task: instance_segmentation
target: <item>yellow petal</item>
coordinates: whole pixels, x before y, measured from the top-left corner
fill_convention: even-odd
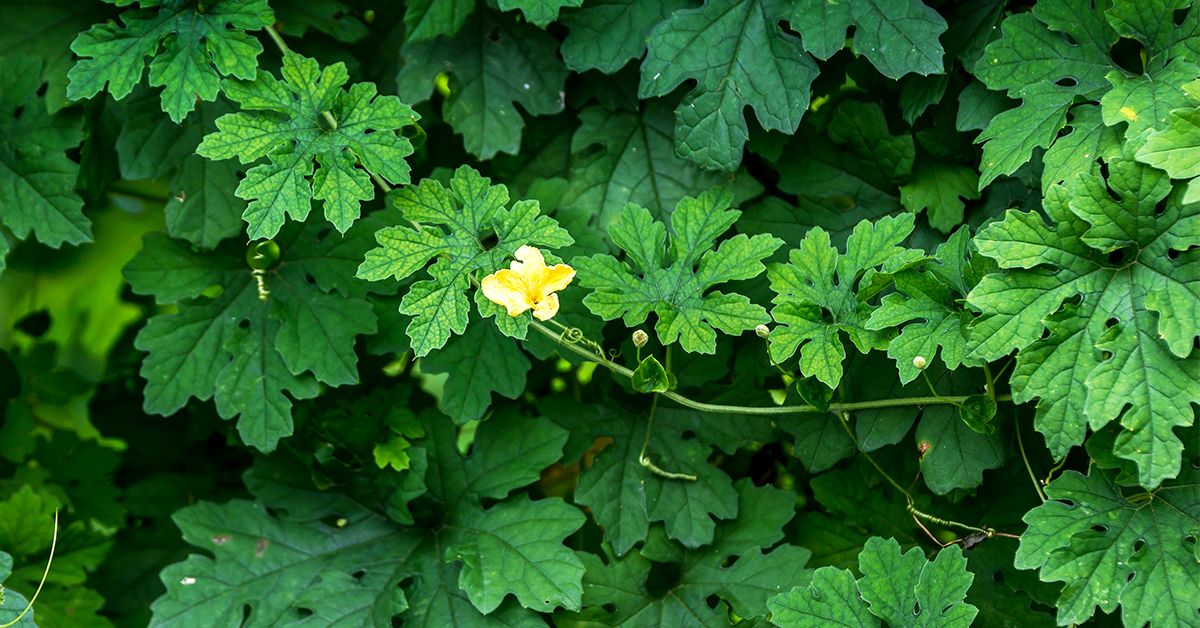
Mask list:
[[[541,300],[534,308],[533,316],[536,318],[543,321],[551,319],[559,310],[559,299],[557,294],[550,294]]]
[[[528,272],[545,268],[545,260],[540,250],[535,247],[527,245],[523,245],[514,252],[514,257],[525,264],[524,269]]]
[[[576,273],[572,267],[566,264],[559,264],[548,268],[542,273],[540,280],[540,288],[543,294],[547,294],[559,291],[565,289],[571,282]]]
[[[506,269],[502,269],[484,278],[481,282],[480,287],[485,297],[489,300],[505,307],[509,316],[515,317],[528,310],[533,306],[526,292],[523,279],[519,273]]]

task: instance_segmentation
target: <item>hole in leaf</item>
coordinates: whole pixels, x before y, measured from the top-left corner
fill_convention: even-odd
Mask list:
[[[1180,251],[1173,249],[1168,249],[1166,254],[1169,260],[1176,260],[1181,255]]]
[[[1079,45],[1079,42],[1069,33],[1064,32],[1062,35],[1069,45],[1074,47]]]
[[[710,609],[715,609],[720,602],[720,598],[715,594],[711,594],[705,598],[705,602]]]
[[[1073,77],[1068,76],[1059,79],[1054,83],[1062,87],[1072,88],[1078,86],[1078,80]]]
[[[681,435],[682,440],[691,440],[696,437],[696,433],[691,430],[685,430]]]
[[[24,316],[14,326],[22,332],[34,338],[39,338],[48,332],[52,323],[52,317],[46,309],[41,309]]]
[[[249,329],[251,323],[248,319],[244,319],[238,322],[238,327],[242,329]]]
[[[732,555],[724,558],[720,563],[723,568],[727,568],[732,566],[739,560],[740,556],[736,555]]]
[[[1108,529],[1105,525],[1097,524],[1090,527],[1091,530],[1095,532],[1102,533],[1106,532]]]
[[[499,243],[499,239],[497,235],[493,233],[489,233],[479,241],[484,250],[491,250]]]
[[[21,118],[25,109],[23,105],[16,107],[13,111],[12,116],[13,120],[17,120]]]
[[[1134,542],[1132,549],[1135,554],[1141,551],[1145,547],[1145,543],[1143,539],[1139,539]]]
[[[352,574],[352,577],[356,580],[361,581],[366,574],[365,570],[360,569]]]
[[[1188,14],[1190,10],[1189,8],[1182,8],[1174,11],[1172,17],[1173,21],[1176,26],[1182,26],[1187,19]]]
[[[306,273],[305,277],[305,281],[309,284],[311,285],[315,285],[316,281],[315,277],[311,274]]]
[[[1111,252],[1108,256],[1108,263],[1114,266],[1120,266],[1125,264],[1130,256],[1128,254],[1126,249],[1122,248]]]
[[[1144,73],[1143,54],[1146,50],[1142,43],[1134,39],[1128,38],[1120,38],[1110,49],[1110,56],[1115,64],[1119,67],[1135,75],[1140,75]]]
[[[312,610],[307,608],[298,608],[297,613],[300,617],[304,618],[312,616],[314,614]]]
[[[650,566],[645,585],[646,590],[650,597],[660,599],[678,584],[682,575],[682,567],[677,563],[669,563],[652,561]]]
[[[612,603],[608,603],[601,605],[601,608],[608,613],[615,613],[617,609],[616,605]]]
[[[1108,329],[1114,327],[1119,324],[1120,320],[1114,317],[1109,317],[1105,322],[1105,328]]]
[[[495,27],[488,33],[487,37],[490,41],[495,42],[499,42],[501,39],[501,32],[499,27]]]

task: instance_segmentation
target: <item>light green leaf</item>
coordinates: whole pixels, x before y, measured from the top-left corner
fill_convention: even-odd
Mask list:
[[[15,620],[23,613],[28,605],[28,599],[20,593],[4,586],[3,583],[8,580],[13,568],[13,556],[0,551],[0,622],[11,624],[12,628],[37,628],[36,619],[36,611],[31,608],[19,621]]]
[[[1064,182],[1081,172],[1085,172],[1098,160],[1107,160],[1120,156],[1122,149],[1120,134],[1114,129],[1104,125],[1098,106],[1085,104],[1071,108],[1068,113],[1067,133],[1058,137],[1043,156],[1042,193],[1046,192],[1052,184]]]
[[[474,274],[486,275],[507,266],[510,257],[522,245],[566,247],[574,241],[552,218],[541,216],[537,201],[518,201],[510,207],[507,187],[496,185],[467,165],[456,170],[447,187],[433,179],[423,179],[419,185],[396,189],[388,201],[400,210],[404,218],[418,226],[390,226],[376,232],[377,247],[368,252],[357,270],[357,277],[374,281],[387,278],[404,279],[426,267],[430,260],[437,260],[427,268],[431,278],[415,282],[401,301],[399,312],[414,317],[406,329],[416,356],[420,357],[445,345],[452,334],[461,334],[466,330],[470,305],[464,293],[470,286],[469,278]],[[507,334],[522,338],[531,316],[527,311],[514,322],[493,309],[494,304],[477,298],[477,306],[484,317],[495,315]],[[493,234],[497,239],[496,245],[485,248],[482,242]]]
[[[854,575],[848,570],[827,566],[815,570],[811,583],[772,598],[767,602],[772,614],[771,623],[782,628],[793,628],[823,626],[872,627],[880,625],[879,619],[871,614],[865,602],[860,598]]]
[[[940,551],[934,561],[929,561],[916,546],[903,554],[897,540],[871,537],[857,558],[862,577],[856,581],[850,571],[826,566],[816,572],[811,584],[774,597],[769,603],[773,611],[772,622],[782,628],[796,628],[821,625],[878,626],[881,618],[888,627],[969,627],[979,610],[974,606],[964,602],[974,576],[966,569],[967,561],[959,547],[953,546]]]
[[[845,254],[840,255],[831,243],[829,234],[818,226],[810,230],[798,249],[791,249],[788,264],[772,264],[767,271],[774,292],[772,316],[779,325],[769,335],[771,359],[777,363],[788,361],[799,349],[801,373],[817,378],[831,388],[836,388],[842,377],[842,362],[845,357],[841,336],[844,331],[861,352],[884,348],[889,337],[887,333],[869,330],[865,326],[872,309],[866,301],[871,295],[858,295],[862,281],[880,267],[892,267],[924,258],[919,252],[909,251],[900,246],[913,229],[913,215],[904,215],[884,218],[874,223],[863,221],[856,226],[847,241]],[[830,320],[826,320],[823,311],[829,312]]]
[[[867,330],[881,330],[902,326],[899,334],[887,346],[888,355],[895,360],[902,384],[915,380],[921,371],[913,363],[914,358],[921,357],[930,365],[939,352],[948,369],[958,369],[967,354],[969,315],[961,305],[963,294],[976,280],[971,271],[969,229],[961,228],[935,250],[934,263],[927,268],[919,267],[896,273],[894,280],[897,292],[884,296],[865,324]]]
[[[1169,252],[1186,250],[1200,242],[1200,206],[1181,204],[1182,189],[1173,192],[1165,174],[1127,159],[1110,160],[1107,181],[1097,173],[1080,176],[1073,187],[1051,186],[1044,203],[1051,223],[1047,224],[1040,215],[1010,211],[1003,221],[987,225],[974,239],[981,253],[998,261],[1002,270],[984,277],[967,299],[985,315],[972,325],[973,356],[993,360],[1015,349],[1019,351],[1012,380],[1014,399],[1021,403],[1039,397],[1036,427],[1045,434],[1055,456],[1081,441],[1087,423],[1095,430],[1118,418],[1124,430],[1117,440],[1117,455],[1137,462],[1142,483],[1150,488],[1179,472],[1182,446],[1172,429],[1193,424],[1192,402],[1200,398],[1200,359],[1192,349],[1200,313],[1200,257],[1195,249],[1177,256]]]
[[[441,116],[463,139],[466,150],[482,159],[491,159],[499,152],[518,154],[524,123],[522,115],[515,104],[532,117],[560,112],[564,106],[563,89],[568,72],[556,55],[557,41],[540,29],[518,22],[510,16],[496,16],[487,12],[470,18],[457,34],[427,41],[410,38],[399,53],[405,61],[397,76],[398,94],[408,102],[417,103],[429,99],[439,75],[449,73],[449,92],[442,103]],[[447,3],[451,0],[434,0],[434,4]]]
[[[250,201],[242,217],[249,223],[248,234],[252,239],[273,238],[290,214],[293,220],[305,221],[315,200],[323,201],[325,217],[343,234],[359,216],[361,202],[374,198],[373,174],[393,183],[408,184],[410,168],[404,159],[414,151],[410,141],[401,134],[404,128],[417,123],[418,115],[395,96],[378,95],[373,83],[358,83],[343,89],[349,77],[345,65],[340,62],[322,69],[316,61],[291,53],[284,55],[281,81],[262,70],[253,81],[227,81],[226,95],[241,105],[241,110],[216,119],[217,131],[204,137],[196,152],[213,160],[236,158],[245,165],[267,156],[268,162],[250,168],[236,190],[237,196]]]
[[[869,604],[871,613],[883,619],[891,626],[901,627],[936,626],[941,627],[970,626],[978,611],[974,606],[965,603],[965,598],[974,576],[966,568],[967,561],[959,547],[953,546],[940,551],[934,561],[927,561],[920,548],[912,548],[902,554],[897,540],[874,537],[868,540],[859,558],[859,568],[863,575],[858,584],[862,598]]]
[[[144,8],[128,10],[121,14],[121,25],[103,22],[80,34],[70,46],[80,58],[69,72],[68,97],[72,99],[90,98],[106,88],[116,100],[124,99],[141,79],[147,57],[151,57],[148,85],[163,88],[161,98],[162,110],[179,123],[195,108],[197,100],[214,101],[221,85],[220,76],[231,76],[248,80],[254,78],[262,45],[246,30],[257,30],[274,23],[274,16],[266,0],[214,0],[198,7],[184,0],[148,0],[139,4]]]
[[[1190,179],[1188,191],[1184,199],[1185,204],[1200,201],[1200,183],[1197,179],[1200,175],[1200,108],[1174,110],[1169,116],[1166,124],[1158,130],[1151,132],[1137,152],[1136,157],[1139,161],[1164,170],[1174,179]]]
[[[564,15],[561,21],[570,31],[562,43],[561,53],[568,67],[580,72],[594,68],[608,74],[613,74],[632,59],[640,57],[645,51],[647,37],[653,28],[675,11],[690,6],[685,0],[662,0],[654,2],[642,2],[638,0],[602,0],[597,2],[589,2],[581,9]]]
[[[809,87],[817,74],[816,64],[804,51],[799,39],[783,31],[778,22],[786,17],[788,6],[778,0],[711,0],[698,8],[677,11],[653,29],[647,40],[648,54],[641,66],[639,97],[664,96],[689,79],[697,82],[676,111],[675,151],[705,168],[732,171],[740,162],[749,131],[742,111],[748,106],[754,110],[758,123],[765,129],[794,133],[809,104]]]
[[[724,190],[714,190],[680,201],[670,221],[674,232],[668,252],[665,223],[654,221],[648,209],[629,204],[608,229],[612,242],[626,252],[626,262],[604,254],[574,259],[581,285],[594,291],[583,299],[590,311],[606,320],[621,318],[629,328],[641,324],[653,310],[658,316],[656,332],[663,345],[678,341],[686,352],[714,354],[716,347],[716,329],[735,336],[769,320],[764,309],[743,296],[711,291],[714,285],[756,277],[765,269],[762,264],[783,242],[769,235],[737,235],[714,248],[714,241],[732,226],[742,212],[731,209],[732,195]]]
[[[1059,624],[1083,623],[1092,617],[1097,606],[1106,613],[1112,613],[1119,604],[1125,625],[1186,626],[1194,623],[1200,602],[1200,552],[1192,541],[1200,527],[1200,500],[1196,499],[1197,471],[1189,464],[1177,480],[1165,483],[1154,495],[1126,495],[1112,480],[1112,473],[1093,470],[1089,476],[1068,470],[1045,487],[1048,501],[1024,515],[1028,528],[1022,535],[1014,563],[1021,569],[1038,569],[1041,581],[1066,583],[1057,602]]]
[[[802,36],[805,49],[820,59],[827,59],[847,44],[845,34],[851,26],[855,29],[852,44],[854,51],[864,56],[885,76],[896,80],[908,73],[926,75],[942,73],[944,49],[938,39],[947,29],[946,21],[934,10],[919,0],[863,0],[851,2],[831,2],[827,0],[799,0],[789,21]]]
[[[1037,83],[1021,93],[1023,101],[1019,106],[996,115],[976,139],[976,143],[983,143],[983,156],[980,168],[979,190],[983,188],[1000,176],[1012,174],[1030,160],[1035,149],[1049,147],[1066,123],[1072,95],[1068,90],[1049,83]]]
[[[47,113],[45,104],[37,94],[39,88],[40,64],[30,57],[6,58],[0,69],[0,161],[0,221],[17,239],[24,239],[31,233],[44,244],[58,249],[63,243],[78,244],[92,240],[91,221],[82,214],[83,201],[74,190],[80,166],[64,154],[79,145],[83,137],[81,116],[76,112]]]

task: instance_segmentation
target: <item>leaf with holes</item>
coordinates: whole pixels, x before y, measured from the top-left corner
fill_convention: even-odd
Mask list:
[[[794,133],[809,104],[809,88],[817,73],[816,63],[805,53],[799,38],[785,32],[778,23],[787,16],[788,6],[779,0],[711,0],[699,8],[679,10],[653,29],[647,40],[648,53],[642,64],[639,97],[664,96],[689,79],[697,83],[676,110],[675,151],[704,168],[731,171],[738,167],[749,131],[742,110],[751,108],[763,129]]]
[[[908,73],[926,75],[942,73],[944,51],[938,38],[947,30],[946,20],[920,0],[863,0],[852,2],[829,2],[825,0],[799,0],[788,20],[802,36],[805,49],[820,59],[828,59],[847,44],[846,33],[849,27],[854,26],[853,49],[863,55],[885,76],[896,80]]]
[[[1112,613],[1120,605],[1124,625],[1186,626],[1195,623],[1200,602],[1200,553],[1196,541],[1200,526],[1200,502],[1195,491],[1200,475],[1192,464],[1176,480],[1166,482],[1152,495],[1147,493],[1126,495],[1113,481],[1111,472],[1093,470],[1089,475],[1067,470],[1044,489],[1049,500],[1024,516],[1028,529],[1022,534],[1014,565],[1023,569],[1038,569],[1041,580],[1066,584],[1057,602],[1059,624],[1083,623],[1092,617],[1097,606],[1105,613]]]
[[[1151,488],[1179,472],[1182,446],[1173,429],[1193,424],[1192,404],[1200,400],[1200,356],[1192,348],[1200,326],[1200,233],[1200,206],[1181,204],[1182,189],[1173,191],[1165,174],[1126,158],[1109,161],[1107,180],[1097,172],[1079,177],[1071,188],[1060,184],[1051,187],[1044,202],[1049,224],[1038,214],[1014,211],[980,231],[974,242],[981,253],[996,260],[1001,270],[984,277],[967,298],[984,315],[972,324],[972,356],[992,360],[1018,349],[1017,362],[1011,381],[1016,402],[1040,399],[1035,424],[1057,457],[1082,441],[1087,426],[1098,429],[1118,418],[1123,429],[1116,442],[1116,454],[1137,463],[1142,484]]]

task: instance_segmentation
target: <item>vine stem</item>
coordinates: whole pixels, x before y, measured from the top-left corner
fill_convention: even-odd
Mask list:
[[[273,25],[268,24],[263,28],[267,33],[281,53],[281,54],[286,55],[292,52],[290,48]],[[331,131],[338,129],[338,124],[331,112],[327,110],[320,112]],[[376,182],[381,183],[378,179]]]
[[[833,403],[826,409],[807,404],[764,407],[711,404],[694,400],[673,391],[665,391],[661,395],[683,406],[704,412],[770,416],[800,414],[808,414],[832,412],[837,413],[857,410],[930,405],[960,405],[968,396],[933,396],[898,398],[842,403]],[[550,338],[560,345],[583,358],[601,365],[626,378],[632,378],[633,371],[589,350],[563,339],[562,334],[556,332],[538,321],[531,321],[531,327]],[[1010,395],[1000,395],[995,398],[1000,401],[1012,400]]]
[[[29,613],[41,592],[48,576],[56,550],[59,527],[59,517],[57,509],[54,514],[54,522],[52,540],[49,555],[43,575],[33,595],[29,600],[26,606],[18,616],[9,622],[0,625],[0,628],[8,628],[17,624]]]

